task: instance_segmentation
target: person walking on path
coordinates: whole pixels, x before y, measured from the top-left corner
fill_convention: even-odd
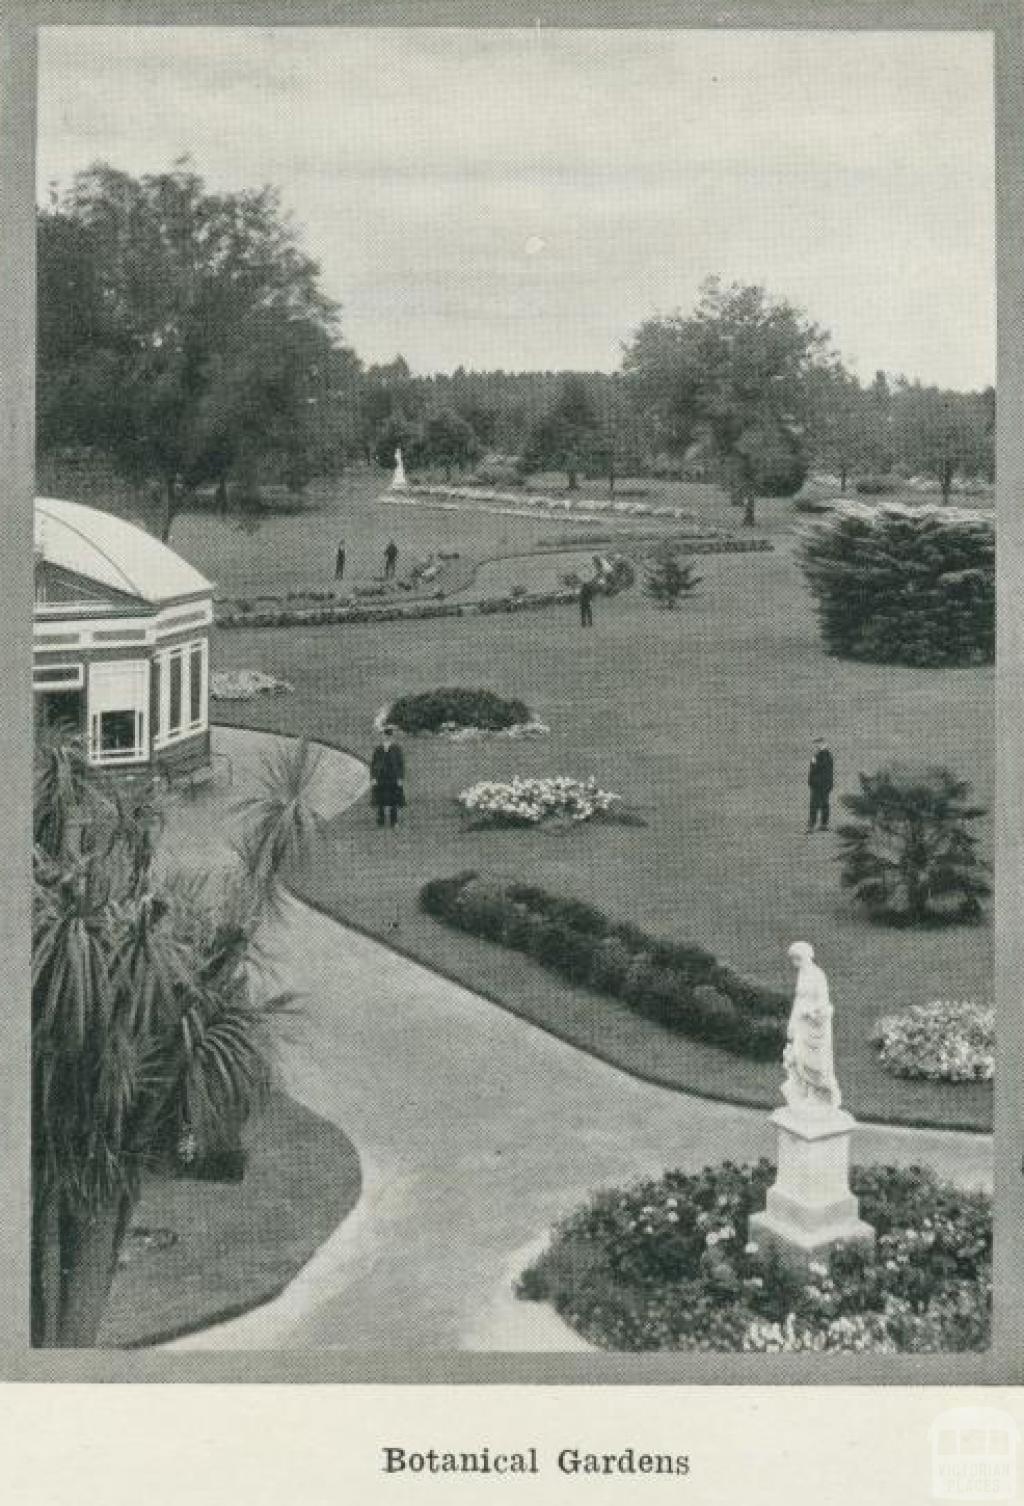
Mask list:
[[[382,730],[381,740],[373,750],[370,767],[371,799],[377,810],[377,825],[383,827],[388,824],[393,828],[397,825],[398,810],[405,805],[405,791],[404,786],[405,772],[404,755],[401,748],[394,740],[394,726],[386,725]]]
[[[585,627],[593,627],[593,615],[592,606],[597,587],[596,580],[584,580],[580,587],[579,598],[581,625]]]
[[[830,797],[834,784],[834,763],[833,756],[824,739],[819,737],[814,740],[814,750],[809,767],[808,784],[810,793],[808,833],[813,832],[817,822],[823,831],[828,829],[830,816]]]
[[[397,545],[392,538],[387,544],[384,557],[385,562],[384,579],[393,579],[395,576],[399,552]]]
[[[343,581],[346,562],[346,544],[344,539],[340,539],[336,556],[335,575],[335,579],[339,581]]]

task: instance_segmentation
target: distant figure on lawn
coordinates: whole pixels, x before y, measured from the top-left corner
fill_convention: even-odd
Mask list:
[[[335,574],[335,579],[339,581],[343,580],[344,576],[346,561],[346,544],[344,539],[340,539],[336,555]]]
[[[822,830],[828,830],[830,815],[830,797],[834,783],[834,760],[825,740],[819,737],[814,740],[814,750],[809,767],[808,780],[810,795],[808,833],[813,832],[818,821]]]
[[[384,579],[393,579],[395,575],[399,552],[397,545],[392,538],[386,546],[384,557],[385,564],[384,575]]]
[[[388,822],[392,828],[397,825],[398,810],[405,805],[404,779],[405,775],[404,755],[401,748],[394,740],[394,726],[386,725],[382,730],[381,740],[373,750],[370,767],[371,789],[371,800],[377,810],[377,824],[382,827]]]
[[[583,580],[579,590],[579,598],[581,625],[585,627],[593,626],[593,615],[592,606],[594,597],[597,591],[597,580]]]

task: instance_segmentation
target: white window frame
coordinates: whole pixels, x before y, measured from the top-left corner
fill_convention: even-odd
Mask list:
[[[209,663],[209,641],[206,635],[159,650],[153,657],[159,668],[159,704],[157,716],[158,731],[153,739],[153,749],[162,749],[207,730],[208,724]],[[170,725],[170,695],[171,661],[176,656],[181,658],[181,714],[178,728],[171,730]],[[191,720],[192,690],[192,656],[197,649],[200,654],[199,670],[200,680],[200,714],[197,720]]]
[[[84,684],[84,665],[80,663],[70,665],[65,663],[49,665],[44,664],[33,666],[33,692],[44,692],[82,689]],[[47,678],[48,673],[55,677]]]
[[[149,727],[150,665],[148,659],[118,660],[91,664],[88,678],[87,707],[90,762],[97,765],[127,765],[147,762],[150,756]],[[134,713],[134,743],[130,749],[103,750],[101,740],[101,719],[104,714],[117,712]]]

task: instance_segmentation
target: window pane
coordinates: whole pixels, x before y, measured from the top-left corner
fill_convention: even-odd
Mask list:
[[[133,751],[136,747],[136,732],[137,720],[135,711],[105,711],[100,718],[100,745],[102,753]]]
[[[159,737],[161,733],[161,677],[162,663],[159,656],[153,659],[151,674],[151,702],[152,734],[154,739]]]
[[[191,649],[190,658],[190,722],[194,725],[201,721],[203,712],[202,701],[202,673],[203,651],[201,645],[196,645]]]
[[[183,670],[182,657],[179,652],[170,657],[168,666],[169,672],[169,710],[168,733],[176,733],[180,731],[182,714],[182,676]]]

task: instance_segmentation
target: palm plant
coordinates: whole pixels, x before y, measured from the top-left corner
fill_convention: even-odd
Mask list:
[[[872,775],[860,774],[860,792],[842,797],[842,804],[857,818],[840,826],[842,881],[875,917],[900,923],[919,924],[979,919],[983,900],[991,891],[970,825],[985,814],[985,808],[970,802],[970,785],[945,768],[916,769],[893,763]]]
[[[78,1346],[94,1344],[145,1169],[186,1163],[237,1143],[241,1128],[272,1082],[277,1020],[293,1005],[290,994],[256,1000],[253,987],[256,934],[280,862],[304,849],[305,835],[317,826],[293,781],[275,805],[271,786],[247,844],[259,855],[259,887],[240,866],[210,899],[210,875],[155,874],[151,853],[160,824],[147,804],[140,811],[95,782],[73,749],[42,746],[36,779],[32,1063],[32,1339],[36,1345]],[[275,833],[269,810],[275,810],[286,831]]]
[[[320,850],[325,826],[312,801],[312,792],[320,771],[321,752],[304,739],[293,746],[280,748],[262,757],[255,793],[238,802],[235,808],[245,819],[242,838],[237,848],[243,870],[261,903],[276,903],[280,873],[290,867],[311,864]]]

